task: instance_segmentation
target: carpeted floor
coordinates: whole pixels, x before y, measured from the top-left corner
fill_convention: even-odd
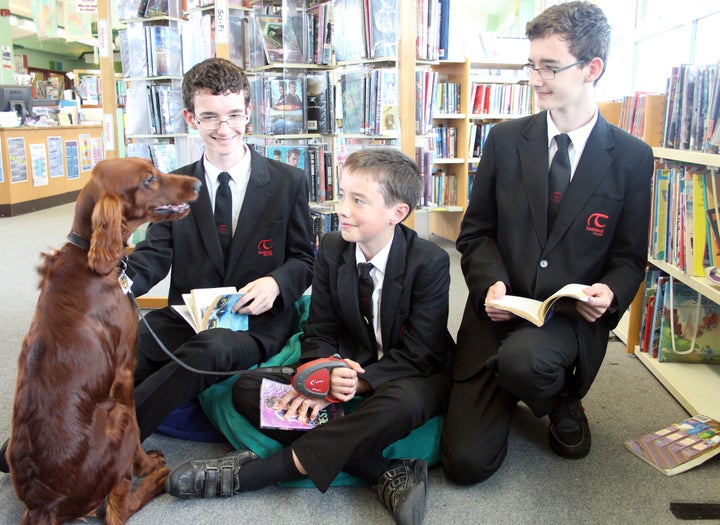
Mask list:
[[[622,344],[616,340],[608,346],[608,353],[596,382],[584,402],[592,430],[593,448],[588,457],[579,461],[564,460],[554,455],[547,446],[547,418],[538,419],[522,406],[515,419],[507,460],[499,472],[485,483],[474,486],[457,486],[447,481],[440,467],[431,468],[426,525],[463,523],[555,525],[560,524],[669,524],[677,522],[669,510],[669,502],[720,502],[720,460],[715,459],[691,471],[672,477],[664,476],[625,450],[622,442],[685,417],[687,413],[636,359],[626,355]],[[370,488],[332,488],[324,495],[313,489],[293,489],[273,487],[223,500],[177,500],[167,495],[159,496],[130,520],[130,524],[209,524],[226,523],[269,524],[389,524],[394,522]],[[21,216],[0,218],[0,238],[3,242],[2,283],[0,287],[0,360],[0,442],[9,436],[11,410],[18,350],[36,304],[38,279],[34,269],[41,250],[62,245],[70,227],[73,205],[65,205]],[[226,444],[204,444],[153,435],[145,443],[146,447],[162,449],[171,467],[188,459],[220,455],[231,448]],[[434,239],[451,253],[453,264],[450,329],[454,335],[460,322],[466,292],[459,267],[459,258],[451,242]],[[23,508],[15,496],[9,475],[0,474],[0,524],[20,523]]]

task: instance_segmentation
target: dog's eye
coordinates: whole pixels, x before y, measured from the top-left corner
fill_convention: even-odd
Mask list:
[[[151,175],[142,182],[142,187],[147,188],[158,180],[158,177],[155,175]]]

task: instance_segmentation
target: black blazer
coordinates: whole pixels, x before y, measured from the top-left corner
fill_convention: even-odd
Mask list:
[[[447,371],[455,344],[447,328],[449,301],[449,256],[444,250],[428,241],[418,238],[414,231],[402,225],[397,224],[388,259],[381,297],[381,324],[383,357],[379,360],[361,316],[358,299],[358,275],[354,244],[344,240],[339,232],[327,233],[323,239],[315,262],[310,312],[301,337],[303,362],[337,353],[359,362],[367,372],[362,376],[374,389],[387,381],[408,377],[426,376],[436,372]]]
[[[544,111],[535,115],[496,125],[489,134],[475,178],[468,209],[462,222],[457,244],[469,293],[460,332],[465,340],[477,342],[467,349],[459,348],[455,377],[470,377],[497,349],[505,323],[493,323],[485,316],[484,301],[488,288],[497,281],[504,281],[509,293],[543,300],[566,283],[575,282],[589,285],[598,282],[607,284],[615,295],[618,313],[607,313],[594,324],[577,318],[577,330],[580,345],[579,383],[582,395],[594,379],[604,356],[609,331],[630,304],[643,278],[647,259],[648,226],[653,157],[651,148],[640,140],[611,125],[600,115],[590,135],[551,232],[546,231],[548,153],[547,144],[547,115]]]
[[[258,316],[250,316],[248,331],[262,343],[269,357],[278,352],[287,339],[294,310],[293,305],[311,283],[313,262],[312,228],[308,205],[308,182],[304,172],[289,165],[266,158],[251,150],[251,174],[231,245],[227,269],[223,266],[223,258],[217,233],[208,189],[204,185],[188,216],[178,221],[153,224],[148,227],[146,239],[139,244],[129,258],[129,268],[134,273],[132,290],[137,295],[143,295],[171,271],[168,299],[170,304],[183,304],[182,295],[195,288],[226,286],[240,287],[263,276],[272,276],[279,285],[280,293],[272,309]],[[174,171],[205,181],[203,162],[198,161]]]

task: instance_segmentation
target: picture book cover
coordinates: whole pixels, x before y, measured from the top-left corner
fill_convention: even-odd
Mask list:
[[[278,403],[286,394],[292,390],[291,385],[278,382],[267,378],[263,378],[261,386],[260,405],[260,424],[261,428],[272,428],[286,430],[309,430],[317,426],[344,415],[343,407],[341,403],[331,403],[326,407],[320,411],[317,417],[305,423],[295,419],[284,420],[285,411],[278,408]]]
[[[284,135],[291,134],[302,134],[305,130],[306,113],[305,98],[305,85],[301,77],[279,76],[275,77],[268,77],[265,82],[266,99],[271,105],[265,122],[268,134]]]
[[[266,157],[282,162],[301,169],[307,172],[306,168],[307,146],[287,145],[273,145],[266,148]]]
[[[659,362],[672,362],[720,364],[720,306],[680,281],[670,278],[665,285],[662,312],[658,358]]]
[[[314,132],[324,134],[328,134],[333,132],[333,121],[334,117],[330,92],[333,88],[329,71],[321,71],[319,72],[308,72],[306,76],[307,96],[307,124],[308,132]]]
[[[677,423],[672,424],[649,434],[628,441],[624,444],[628,450],[658,470],[669,476],[681,473],[696,467],[720,453],[720,422],[700,414]]]
[[[399,4],[398,0],[369,0],[368,5],[368,16],[370,24],[370,40],[368,48],[370,54],[370,58],[392,58],[397,57],[398,51],[398,30],[399,26],[398,19]]]

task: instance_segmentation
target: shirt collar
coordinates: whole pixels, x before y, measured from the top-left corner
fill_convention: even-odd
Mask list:
[[[390,248],[394,238],[394,233],[393,236],[385,246],[369,261],[367,261],[364,255],[356,243],[355,254],[357,263],[370,262],[373,264],[374,268],[384,274],[387,264]]]
[[[583,151],[590,134],[598,119],[598,110],[595,108],[594,114],[588,123],[578,128],[567,133],[570,137],[572,143],[571,146],[579,155]],[[550,148],[553,140],[556,135],[561,133],[553,121],[548,110],[546,118],[547,118],[548,140],[548,148]]]
[[[240,161],[227,170],[221,170],[211,163],[206,156],[203,156],[203,164],[206,176],[206,181],[211,189],[216,186],[219,173],[223,171],[227,171],[233,181],[241,187],[244,187],[246,182],[249,177],[251,162],[249,148],[243,143],[244,153]]]

